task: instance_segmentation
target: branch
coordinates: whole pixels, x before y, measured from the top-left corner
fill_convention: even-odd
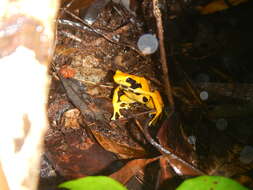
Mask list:
[[[174,111],[174,102],[172,94],[172,90],[171,85],[169,79],[169,73],[167,63],[166,52],[164,42],[164,34],[162,18],[161,10],[159,8],[159,0],[153,0],[153,12],[156,20],[158,33],[159,43],[160,53],[160,57],[162,66],[163,76],[163,80],[165,84],[165,90],[168,100],[169,104],[170,102],[171,112],[169,115],[171,115]]]

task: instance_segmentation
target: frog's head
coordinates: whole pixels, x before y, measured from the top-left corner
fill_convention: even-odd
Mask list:
[[[129,87],[131,85],[127,82],[127,78],[128,79],[130,75],[122,72],[119,70],[117,70],[113,78],[114,78],[114,80],[117,84]]]

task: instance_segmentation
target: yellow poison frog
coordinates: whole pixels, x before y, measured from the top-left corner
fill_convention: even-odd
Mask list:
[[[113,116],[110,120],[116,120],[116,115],[117,113],[120,119],[122,116],[120,112],[120,109],[127,109],[130,107],[129,104],[137,102],[144,104],[149,108],[151,109],[155,109],[156,111],[151,114],[156,114],[153,118],[149,123],[149,125],[156,121],[162,112],[163,108],[164,105],[161,97],[159,92],[156,90],[152,92],[150,89],[149,85],[149,81],[142,77],[137,76],[124,73],[119,70],[117,70],[113,78],[115,82],[120,85],[114,90],[113,98],[113,102],[112,100],[114,111]],[[120,95],[121,90],[123,93],[123,95]]]

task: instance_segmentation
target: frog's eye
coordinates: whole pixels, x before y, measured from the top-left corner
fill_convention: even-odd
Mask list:
[[[138,84],[134,79],[128,77],[126,80],[126,82],[130,83],[131,86],[129,87],[133,89],[139,88],[142,88],[142,86],[139,82]]]
[[[143,102],[148,102],[148,97],[147,99],[144,95],[143,100]]]

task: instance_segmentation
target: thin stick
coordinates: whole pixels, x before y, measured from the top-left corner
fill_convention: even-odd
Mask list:
[[[159,8],[159,0],[153,0],[153,12],[156,19],[158,34],[159,41],[160,55],[161,62],[162,66],[163,76],[163,80],[165,84],[165,92],[166,94],[171,107],[171,113],[168,115],[171,115],[174,111],[174,102],[172,94],[172,90],[171,85],[169,81],[169,74],[168,70],[166,54],[164,42],[164,32],[163,27],[162,16],[161,12]]]
[[[137,125],[143,132],[143,133],[145,137],[151,145],[153,145],[161,154],[165,155],[169,155],[171,157],[169,158],[175,159],[179,161],[187,166],[198,173],[202,175],[205,175],[206,173],[197,168],[190,163],[189,163],[167,149],[153,139],[149,132],[149,129],[148,122],[145,123],[143,127],[137,119],[135,119],[135,121]]]

